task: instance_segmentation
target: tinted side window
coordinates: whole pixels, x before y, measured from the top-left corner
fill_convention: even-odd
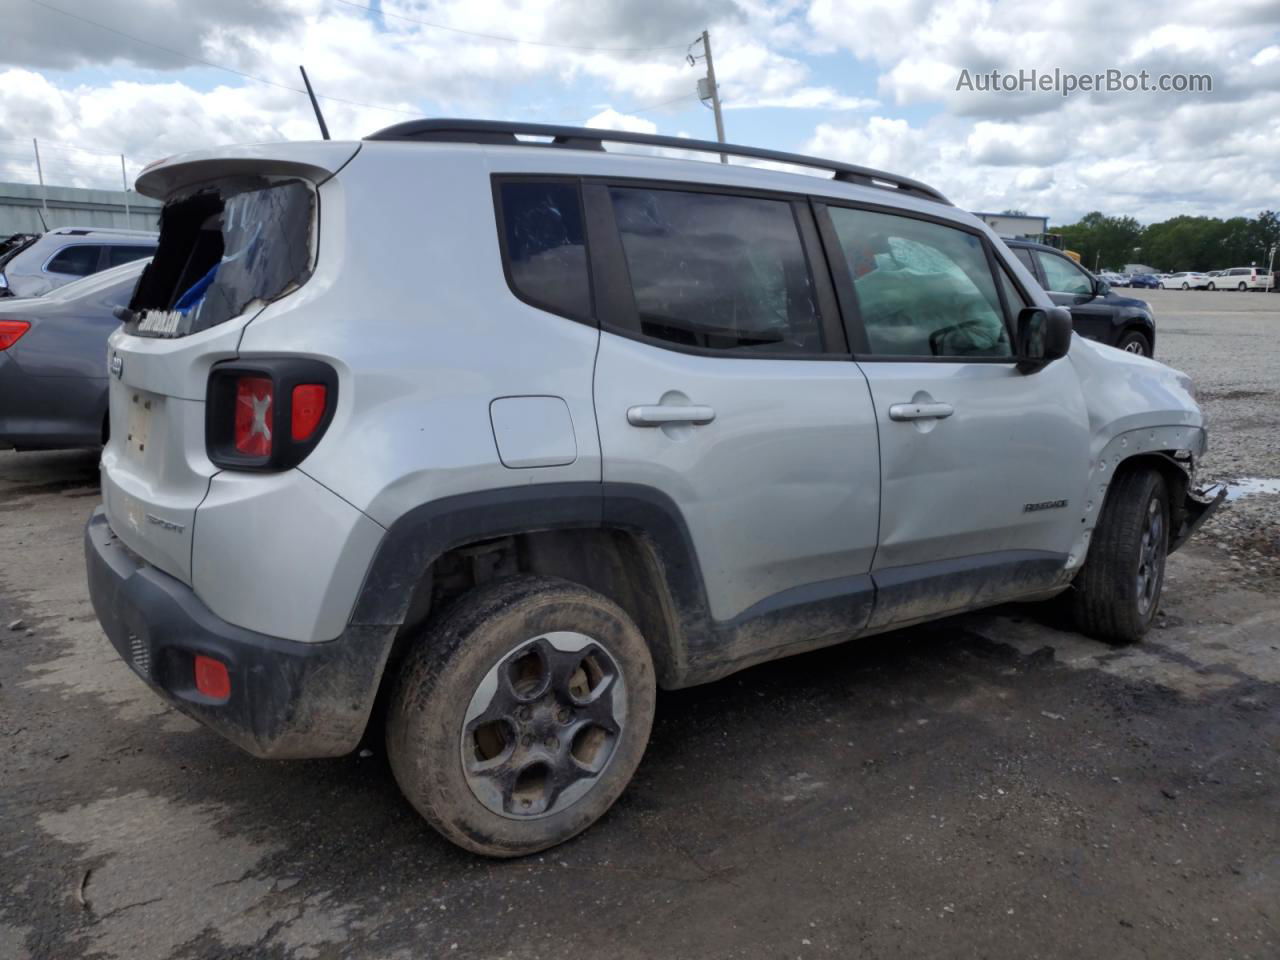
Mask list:
[[[754,354],[820,353],[823,346],[813,288],[794,213],[788,201],[680,191],[618,187],[609,190],[634,293],[641,334],[678,345]]]
[[[48,264],[47,271],[52,272],[80,276],[85,276],[97,271],[101,246],[86,244],[79,244],[66,247],[59,251]]]
[[[966,231],[911,218],[854,209],[830,207],[830,216],[853,279],[859,311],[873,355],[941,357],[1012,357],[1012,348],[995,282],[980,238]]]
[[[1036,250],[1036,254],[1045,273],[1047,289],[1057,292],[1081,295],[1091,294],[1093,290],[1092,282],[1084,272],[1065,258]]]
[[[502,249],[509,282],[517,295],[536,306],[578,319],[586,319],[592,315],[590,287],[580,194],[576,182],[530,181],[501,183],[499,189],[501,207]]]
[[[1024,248],[1013,248],[1012,252],[1032,274],[1034,277],[1036,273],[1033,263],[1030,250]]]
[[[108,267],[114,267],[146,257],[151,256],[155,253],[155,246],[134,246],[112,245],[107,248]]]

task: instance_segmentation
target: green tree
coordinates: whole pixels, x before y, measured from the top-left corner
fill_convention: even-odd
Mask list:
[[[1132,217],[1109,217],[1097,210],[1087,214],[1077,223],[1060,227],[1051,227],[1050,232],[1062,235],[1065,247],[1080,254],[1082,263],[1089,268],[1118,268],[1137,259],[1136,249],[1143,245],[1143,227]]]

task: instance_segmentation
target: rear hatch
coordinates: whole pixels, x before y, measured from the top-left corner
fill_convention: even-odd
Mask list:
[[[102,457],[102,495],[112,530],[127,547],[156,567],[190,585],[195,514],[217,469],[209,460],[205,448],[205,400],[210,367],[219,361],[234,358],[244,327],[270,303],[288,295],[307,281],[314,267],[319,217],[316,186],[353,156],[357,144],[324,143],[241,148],[166,161],[144,172],[137,185],[141,192],[164,200],[158,249],[141,277],[122,326],[108,341],[110,436]]]

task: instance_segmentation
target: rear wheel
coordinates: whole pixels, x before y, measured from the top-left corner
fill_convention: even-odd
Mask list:
[[[395,778],[409,801],[443,836],[471,851],[498,858],[531,854],[572,838],[604,814],[627,786],[646,747],[654,711],[656,684],[650,653],[636,626],[614,602],[582,586],[554,578],[524,576],[481,586],[460,598],[434,629],[423,635],[405,662],[390,707],[387,730],[388,755]]]
[[[1244,293],[1247,289],[1247,283],[1242,281],[1237,285],[1237,290]]]
[[[1144,356],[1151,356],[1151,346],[1146,336],[1138,331],[1130,331],[1125,333],[1117,344],[1118,348],[1124,351]]]
[[[1181,289],[1185,291],[1190,289],[1189,284],[1189,283],[1185,281],[1181,284]]]
[[[1137,641],[1148,631],[1159,605],[1168,546],[1169,509],[1167,484],[1157,470],[1137,469],[1120,474],[1113,482],[1094,534],[1087,561],[1075,580],[1072,603],[1077,623],[1083,632],[1098,639],[1121,643]]]

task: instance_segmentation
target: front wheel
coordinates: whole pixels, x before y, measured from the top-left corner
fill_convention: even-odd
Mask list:
[[[1130,331],[1124,335],[1116,346],[1123,351],[1148,357],[1152,355],[1150,343],[1145,335],[1138,331]]]
[[[387,748],[391,768],[404,795],[431,825],[452,842],[474,852],[497,858],[532,854],[570,839],[600,818],[623,792],[643,756],[654,714],[656,682],[648,647],[629,616],[609,599],[576,583],[548,577],[520,576],[479,587],[462,596],[433,629],[421,636],[403,665],[387,719]]]
[[[1098,639],[1122,643],[1138,641],[1149,629],[1159,605],[1168,546],[1169,509],[1167,485],[1159,472],[1149,469],[1136,469],[1121,474],[1112,483],[1092,539],[1086,563],[1077,576],[1073,591],[1073,606],[1077,624],[1083,632]]]

